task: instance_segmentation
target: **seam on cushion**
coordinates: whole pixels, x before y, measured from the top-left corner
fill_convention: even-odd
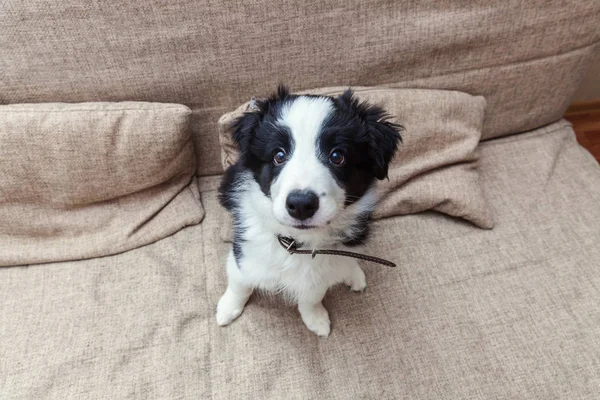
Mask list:
[[[198,189],[198,195],[197,197],[191,187],[193,180],[197,179],[196,178],[195,176],[192,176],[192,180],[187,184],[186,188],[193,200],[194,204],[195,204],[202,215],[200,219],[200,223],[204,220],[206,212],[204,208],[204,206],[201,201],[201,193]]]
[[[224,172],[219,172],[221,173],[216,173],[205,175],[200,176],[199,178],[211,178],[222,177],[224,174]],[[201,193],[206,192],[210,192],[218,190],[218,189],[214,188],[216,189],[212,189],[200,190]]]
[[[62,257],[58,260],[44,260],[39,258],[32,263],[24,264],[9,264],[4,266],[0,266],[0,268],[21,267],[30,267],[43,266],[47,264],[89,260],[94,259],[115,256],[133,250],[150,245],[169,237],[189,226],[200,225],[205,216],[204,212],[202,216],[197,223],[184,222],[177,225],[168,230],[166,230],[157,238],[152,238],[155,232],[146,231],[146,235],[140,235],[135,240],[131,240],[130,234],[125,240],[119,240],[117,244],[109,250],[101,250],[95,249],[88,254],[83,256],[71,257]],[[176,194],[154,214],[147,220],[133,230],[137,231],[172,203],[173,200],[186,190],[181,190]],[[112,233],[114,234],[103,236],[109,238],[120,237],[121,233]],[[191,190],[189,194],[195,199]],[[186,187],[189,188],[189,182]]]
[[[387,87],[378,86],[360,86],[354,87],[350,86],[355,94],[367,93],[371,91],[386,91],[390,90],[399,91],[406,91],[410,90],[415,91],[436,92],[449,93],[457,94],[469,97],[470,99],[475,98],[481,98],[485,100],[485,97],[481,95],[474,95],[460,90],[452,89],[424,88],[400,87],[401,88]],[[335,96],[338,91],[328,91],[323,95],[330,96]],[[310,92],[310,88],[309,90],[304,90],[301,92]],[[316,90],[321,90],[321,88],[317,88]],[[340,88],[346,87],[344,86],[340,86]],[[343,91],[345,89],[340,89]]]
[[[190,179],[184,186],[189,187],[193,179],[197,179],[193,172],[184,172],[180,171],[164,179],[164,181],[144,187],[142,187],[134,191],[114,196],[109,198],[90,201],[73,204],[58,204],[44,201],[44,205],[48,205],[53,210],[68,211],[77,210],[94,206],[104,206],[109,203],[118,201],[123,198],[140,194],[151,189],[174,182],[181,177],[186,175],[191,174]],[[8,203],[9,204],[20,204],[30,206],[36,203],[25,200],[19,200],[21,201]],[[176,197],[179,193],[183,192],[185,188],[182,188],[169,202]]]
[[[204,285],[202,293],[204,298],[205,304],[213,304],[213,299],[209,296],[208,287],[209,278],[208,276],[209,272],[207,255],[205,239],[210,233],[207,228],[207,224],[201,224],[200,226],[202,238],[199,242],[200,242],[202,254],[202,260],[200,267],[203,271],[203,277],[202,284]],[[206,344],[206,352],[204,355],[204,363],[208,362],[209,365],[214,365],[213,354],[213,336],[210,321],[212,315],[210,312],[208,317],[203,320],[208,340]],[[209,368],[209,378],[207,381],[206,390],[210,397],[213,398],[213,368]],[[216,243],[212,249],[216,251],[217,244]],[[203,200],[202,194],[200,194],[200,201]],[[222,259],[218,261],[222,264]],[[226,257],[230,256],[227,252]]]
[[[596,46],[600,44],[600,40],[596,42],[569,50],[568,51],[556,54],[543,56],[520,61],[506,63],[504,64],[497,64],[489,66],[484,66],[471,69],[464,69],[452,71],[437,75],[428,75],[411,78],[405,80],[375,85],[374,87],[387,87],[395,84],[408,83],[421,80],[436,78],[442,78],[448,76],[498,68],[502,68],[533,63],[546,59],[554,58],[558,58],[587,48]],[[477,96],[478,95],[464,92],[473,96]],[[444,88],[439,90],[445,90]],[[460,91],[459,89],[454,91]]]
[[[206,190],[201,190],[200,193],[209,193],[216,192],[219,190],[217,189],[208,189]],[[211,175],[214,176],[222,176],[225,174],[218,174],[216,175]]]
[[[507,136],[495,138],[491,138],[486,140],[479,143],[478,147],[486,147],[516,142],[529,138],[552,134],[558,131],[562,130],[567,127],[572,127],[571,123],[564,119],[553,122],[549,124],[533,130],[520,132]],[[549,130],[546,130],[555,124],[559,124],[557,127]],[[527,135],[527,138],[522,137],[523,135]]]
[[[558,58],[587,48],[596,46],[600,44],[600,40],[590,44],[578,47],[559,54],[548,55],[520,61],[502,64],[498,64],[470,69],[463,69],[454,71],[450,71],[442,74],[413,77],[405,80],[388,82],[369,86],[369,88],[380,89],[407,89],[430,90],[451,91],[463,93],[475,97],[486,97],[480,94],[475,94],[456,89],[441,89],[413,87],[398,87],[390,86],[400,84],[435,78],[441,78],[453,75],[497,68],[504,68],[519,65],[534,63],[545,59]],[[200,107],[198,103],[190,103],[189,108],[194,112],[198,113],[207,110],[217,110],[221,109],[233,111],[232,108],[237,106],[230,106],[226,105],[207,107]],[[297,91],[304,91],[312,89],[321,89],[319,88],[297,89]],[[351,87],[354,85],[342,85],[341,86]],[[219,174],[201,175],[204,176],[218,175]]]
[[[189,108],[193,111],[197,112],[207,110],[216,110],[225,109],[229,109],[232,108],[226,105],[220,106],[215,106],[199,107],[199,103],[188,103],[190,104]]]
[[[502,68],[518,65],[533,63],[546,59],[561,57],[594,46],[600,45],[600,40],[561,53],[548,55],[502,64],[496,64],[488,66],[484,66],[471,69],[463,69],[437,74],[412,77],[404,80],[378,84],[365,87],[366,88],[383,89],[387,88],[394,89],[406,89],[429,90],[451,91],[463,93],[475,97],[481,96],[486,98],[480,94],[474,94],[457,89],[441,89],[413,87],[402,87],[400,88],[388,86],[399,84],[412,82],[426,79],[439,78],[464,73],[472,72],[489,69]],[[194,112],[200,112],[206,110],[216,110],[223,109],[233,111],[232,108],[237,106],[230,106],[226,105],[206,107],[200,107],[198,103],[190,103],[189,106]],[[304,91],[313,89],[317,90],[327,87],[313,88],[299,88],[295,91]],[[342,87],[346,87],[359,86],[361,85],[336,85]],[[211,175],[202,175],[206,177]]]
[[[181,190],[180,190],[171,197],[155,212],[147,219],[138,224],[127,237],[128,241],[131,236],[139,231],[173,202],[173,200],[186,191],[185,189],[189,189],[189,195],[194,198],[194,202],[201,205],[200,201],[195,198],[189,187],[195,176],[192,175],[190,179]],[[78,205],[78,208],[86,208],[92,205],[94,205],[111,202],[120,202],[125,197],[139,194],[145,191],[156,187],[166,183],[171,182],[182,175],[177,175],[163,182],[125,195],[115,197],[110,199],[87,203],[82,205]],[[149,235],[151,236],[155,232],[147,232],[145,236],[138,236],[137,241],[147,241]],[[114,232],[111,234],[105,234],[104,238],[111,238],[120,236],[121,232]],[[163,237],[163,238],[171,235],[181,229],[180,227],[179,229]],[[115,246],[116,250],[124,247],[122,246]],[[198,224],[201,223],[204,218],[203,216]],[[97,257],[95,254],[94,256],[85,258],[93,258]],[[161,239],[157,239],[151,242],[154,242]],[[24,203],[28,205],[32,203]],[[65,211],[69,211],[69,209],[65,209]],[[205,211],[203,207],[201,209]]]
[[[192,175],[183,188],[176,193],[167,200],[163,205],[144,221],[139,224],[133,228],[129,235],[129,237],[138,232],[142,229],[159,214],[174,201],[174,199],[188,191],[186,191],[195,178],[193,175]],[[159,186],[162,184],[169,183],[174,181],[184,174],[180,174],[171,180],[167,180],[163,183],[150,187],[153,188]],[[193,193],[189,190],[189,194],[195,200]],[[152,235],[152,231],[147,231],[146,235]],[[116,197],[119,201],[126,196]],[[143,235],[142,238],[147,239]],[[141,191],[134,193],[140,193]]]

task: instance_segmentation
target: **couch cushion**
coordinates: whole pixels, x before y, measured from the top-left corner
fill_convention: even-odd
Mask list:
[[[493,218],[481,188],[477,166],[478,155],[476,149],[480,139],[486,99],[455,91],[392,89],[358,87],[353,90],[359,100],[380,105],[393,116],[392,120],[406,128],[402,134],[403,141],[388,171],[388,179],[376,183],[378,202],[374,215],[375,219],[432,210],[465,219],[483,228],[492,228]],[[248,102],[219,119],[219,131],[222,150],[222,161],[225,169],[238,159],[238,149],[232,138],[231,125],[233,121],[247,111]],[[337,87],[312,90],[303,93],[337,96],[346,89]]]
[[[597,52],[600,35],[598,20],[600,2],[592,0],[551,1],[545,0],[476,0],[450,1],[381,0],[374,3],[361,0],[310,0],[299,2],[184,0],[173,2],[150,0],[142,2],[123,2],[117,7],[103,5],[94,0],[64,0],[50,4],[45,0],[4,0],[0,17],[0,103],[64,101],[106,101],[137,100],[183,103],[193,109],[195,145],[199,153],[198,172],[204,175],[222,172],[218,154],[213,150],[218,144],[216,120],[253,95],[265,96],[281,81],[296,90],[335,85],[360,85],[451,89],[485,96],[488,103],[483,131],[483,138],[511,134],[559,120]]]
[[[498,217],[495,230],[479,230],[432,212],[376,221],[369,251],[399,263],[395,270],[370,264],[365,267],[369,288],[364,294],[352,294],[342,287],[331,290],[324,301],[332,317],[332,334],[321,340],[305,328],[296,310],[276,296],[253,296],[242,316],[229,327],[219,328],[214,319],[215,306],[226,286],[225,259],[230,247],[217,239],[219,227],[216,196],[217,178],[203,178],[200,183],[207,214],[205,221],[149,246],[111,257],[25,268],[0,268],[0,399],[79,398],[113,398],[218,399],[245,398],[281,399],[336,398],[476,399],[596,399],[600,382],[600,197],[600,166],[577,143],[567,123],[561,123],[527,134],[490,142],[482,146],[481,168],[485,187]]]
[[[188,124],[190,112],[185,105],[125,102],[120,103],[44,104],[27,104],[0,106],[0,211],[0,266],[78,259],[113,254],[156,241],[187,225],[200,222],[203,214],[193,176],[195,161]]]

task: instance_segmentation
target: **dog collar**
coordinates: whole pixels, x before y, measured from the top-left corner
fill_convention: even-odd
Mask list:
[[[303,250],[299,249],[303,245],[292,238],[278,235],[277,238],[282,247],[291,254],[311,254],[313,259],[314,259],[317,254],[331,255],[335,255],[354,258],[376,263],[390,267],[396,267],[396,264],[390,261],[380,258],[359,253],[339,250],[329,250],[325,249],[319,250]]]

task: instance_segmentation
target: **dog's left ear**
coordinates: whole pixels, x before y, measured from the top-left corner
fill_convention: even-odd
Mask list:
[[[400,125],[390,121],[391,116],[381,107],[364,102],[360,102],[355,98],[352,90],[348,89],[342,95],[337,98],[337,104],[342,107],[348,109],[359,116],[366,129],[369,151],[369,158],[373,161],[372,168],[374,174],[377,179],[382,180],[386,178],[388,174],[388,167],[402,139],[400,133],[405,129]]]

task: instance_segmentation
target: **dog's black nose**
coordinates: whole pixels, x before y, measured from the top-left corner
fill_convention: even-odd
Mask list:
[[[304,220],[313,216],[316,212],[319,206],[319,199],[316,194],[311,191],[306,191],[294,190],[287,196],[286,203],[286,208],[290,216],[299,220]]]

